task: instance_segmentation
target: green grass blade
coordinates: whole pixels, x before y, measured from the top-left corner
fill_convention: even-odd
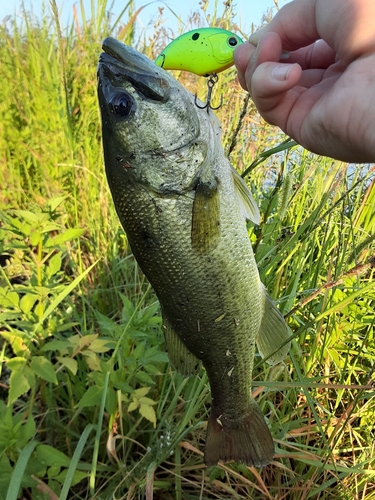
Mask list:
[[[90,272],[98,263],[100,259],[99,259],[90,266],[67,286],[63,290],[51,303],[47,308],[44,313],[35,327],[35,331],[42,325],[44,321],[57,307],[76,287]]]
[[[67,473],[59,499],[60,500],[66,500],[68,497],[69,491],[78,463],[83,451],[90,433],[96,426],[92,424],[88,424],[84,430],[78,442],[72,458]]]
[[[100,441],[101,432],[102,432],[104,412],[107,394],[110,372],[107,372],[106,374],[102,397],[99,414],[98,421],[96,425],[96,434],[94,446],[93,456],[92,463],[92,467],[90,475],[90,490],[92,497],[95,492],[95,487],[97,466],[98,460]]]
[[[7,493],[6,500],[17,500],[23,476],[28,462],[32,453],[37,445],[39,444],[38,441],[30,441],[24,448],[20,454],[13,472]]]

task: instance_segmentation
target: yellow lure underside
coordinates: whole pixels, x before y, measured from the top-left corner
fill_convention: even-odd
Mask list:
[[[214,73],[218,73],[228,68],[233,65],[233,54],[235,49],[239,44],[243,43],[242,39],[232,32],[218,28],[199,28],[185,33],[178,37],[165,47],[154,63],[166,70],[180,70],[187,71],[202,76],[207,76]]]

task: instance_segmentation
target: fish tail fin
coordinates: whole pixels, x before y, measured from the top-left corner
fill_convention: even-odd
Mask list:
[[[254,399],[249,404],[247,411],[241,419],[231,420],[224,415],[219,415],[213,406],[208,424],[204,459],[206,466],[216,465],[219,460],[226,462],[232,461],[241,462],[249,466],[260,467],[267,465],[272,461],[274,453],[274,446],[272,437],[261,411]]]

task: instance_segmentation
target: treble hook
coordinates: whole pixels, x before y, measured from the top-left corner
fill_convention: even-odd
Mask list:
[[[208,80],[207,81],[207,86],[208,88],[206,104],[204,106],[200,106],[197,101],[197,95],[195,95],[195,105],[200,109],[207,109],[207,113],[210,109],[215,110],[219,109],[222,106],[223,100],[222,94],[221,97],[220,103],[217,107],[213,107],[211,104],[211,97],[214,85],[218,82],[218,75],[215,73],[212,74],[208,76],[210,76]]]

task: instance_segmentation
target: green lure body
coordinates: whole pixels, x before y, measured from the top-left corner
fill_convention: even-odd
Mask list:
[[[230,31],[218,28],[200,28],[185,33],[178,37],[169,44],[158,57],[154,63],[166,70],[180,70],[187,71],[202,76],[206,76],[223,71],[234,64],[233,54],[236,47],[243,42],[240,37]]]

